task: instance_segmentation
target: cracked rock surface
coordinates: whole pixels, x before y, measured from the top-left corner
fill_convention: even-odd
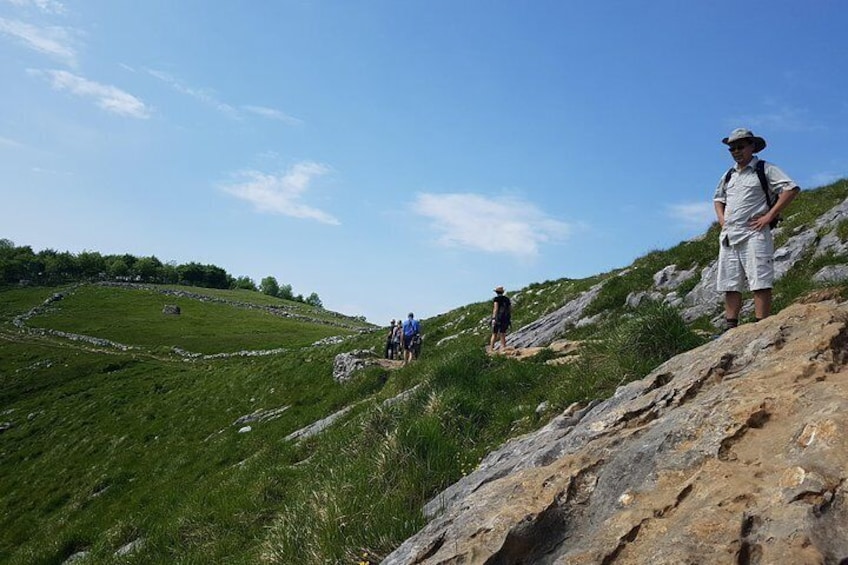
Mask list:
[[[384,564],[511,563],[571,564],[792,563],[841,563],[848,555],[848,386],[844,365],[848,359],[848,303],[824,302],[794,305],[761,323],[742,325],[708,344],[669,360],[645,378],[620,388],[612,398],[590,406],[572,407],[541,430],[516,439],[486,458],[475,471],[431,501],[425,511],[433,517],[429,524],[385,559]]]

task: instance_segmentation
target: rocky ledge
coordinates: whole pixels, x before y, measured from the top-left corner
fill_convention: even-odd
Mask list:
[[[424,510],[435,518],[388,557],[384,564],[493,563],[607,564],[754,563],[842,563],[848,555],[848,386],[843,367],[848,359],[848,304],[827,300],[795,305],[762,322],[742,326],[701,347],[671,359],[643,379],[620,388],[612,398],[592,406],[574,406],[539,431],[517,439],[487,457],[478,469],[431,501]]]

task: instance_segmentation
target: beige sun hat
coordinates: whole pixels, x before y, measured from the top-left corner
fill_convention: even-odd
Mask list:
[[[505,292],[505,290],[503,286],[498,286],[492,291],[499,294],[501,294]]]
[[[754,153],[757,153],[763,150],[767,145],[765,140],[761,137],[755,136],[752,131],[745,128],[735,128],[728,137],[722,139],[722,143],[729,145],[737,141],[745,139],[751,140],[754,146]]]

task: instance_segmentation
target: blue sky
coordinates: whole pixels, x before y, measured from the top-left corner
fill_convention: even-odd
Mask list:
[[[512,290],[547,279],[584,277],[626,265],[652,249],[664,249],[702,233],[713,219],[711,198],[717,181],[732,161],[720,140],[738,125],[751,128],[770,143],[761,156],[776,163],[806,189],[848,176],[848,67],[844,43],[848,3],[836,0],[684,1],[317,0],[217,2],[193,0],[0,0],[0,236],[33,248],[156,256],[163,261],[211,263],[258,282],[270,274],[304,295],[317,291],[326,307],[383,324],[410,311],[425,318],[471,302],[490,299],[497,284]]]

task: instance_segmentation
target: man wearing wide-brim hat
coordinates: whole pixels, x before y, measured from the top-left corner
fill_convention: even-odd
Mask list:
[[[714,204],[718,221],[721,226],[717,282],[717,291],[725,293],[725,312],[727,329],[737,326],[742,304],[742,292],[749,289],[753,291],[756,320],[762,319],[770,315],[774,277],[774,249],[772,229],[781,212],[795,197],[800,190],[797,184],[774,164],[763,161],[754,156],[766,147],[766,140],[746,128],[738,128],[722,139],[736,164],[722,176],[715,191]]]

